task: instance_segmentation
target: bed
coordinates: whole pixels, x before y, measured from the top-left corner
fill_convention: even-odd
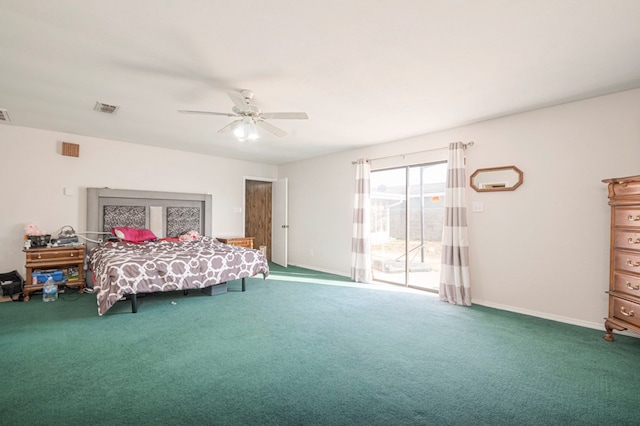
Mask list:
[[[242,279],[242,291],[245,291],[245,278],[261,274],[265,279],[270,272],[265,254],[261,251],[224,244],[211,237],[211,195],[142,191],[119,190],[104,188],[87,188],[87,221],[89,229],[99,230],[104,237],[88,245],[88,265],[98,306],[98,314],[102,316],[117,302],[126,298],[131,299],[133,313],[137,312],[137,295],[149,293],[199,289],[210,295],[222,292],[214,290],[223,286],[226,292],[226,282]],[[119,240],[109,242],[107,236],[114,230],[127,231],[125,236],[118,232]],[[181,238],[187,235],[191,238]]]

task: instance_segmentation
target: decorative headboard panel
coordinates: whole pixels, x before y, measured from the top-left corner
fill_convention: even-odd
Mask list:
[[[211,194],[197,194],[113,189],[103,188],[87,188],[87,227],[89,231],[110,232],[113,227],[124,226],[151,229],[157,237],[175,237],[189,230],[196,230],[204,235],[211,236],[212,228],[211,212],[212,198]]]

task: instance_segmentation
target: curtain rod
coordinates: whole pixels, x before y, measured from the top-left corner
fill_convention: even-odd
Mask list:
[[[368,162],[385,159],[396,157],[404,157],[408,155],[411,155],[447,149],[450,147],[446,146],[443,146],[445,147],[440,147],[424,150],[411,152],[402,154],[398,154],[381,157],[374,158],[370,159],[365,159],[366,162]],[[474,141],[470,141],[467,143],[463,143],[463,147],[465,150],[469,147],[474,145]],[[352,161],[352,164],[357,164],[357,161]]]

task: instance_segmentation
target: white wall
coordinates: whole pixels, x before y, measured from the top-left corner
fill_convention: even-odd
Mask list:
[[[609,211],[606,188],[601,179],[640,174],[640,90],[634,90],[488,121],[434,134],[281,166],[279,172],[280,177],[288,177],[290,184],[290,263],[346,275],[350,274],[351,225],[355,169],[351,161],[361,157],[373,158],[446,146],[453,141],[476,141],[467,152],[467,176],[478,168],[515,165],[524,171],[524,184],[514,192],[478,193],[468,190],[468,205],[475,201],[484,202],[484,213],[469,213],[472,294],[473,302],[586,326],[602,328],[602,320],[607,312]],[[422,163],[428,155],[436,159],[447,153],[434,151],[421,156],[409,156],[385,160],[385,167],[394,162]]]
[[[65,225],[72,225],[77,231],[86,230],[86,187],[99,187],[197,193],[209,193],[213,195],[213,236],[244,235],[244,213],[234,211],[239,206],[244,212],[244,176],[277,178],[277,167],[211,156],[195,154],[160,148],[2,124],[0,128],[0,254],[0,273],[16,269],[24,273],[24,254],[22,250],[24,225],[31,222],[52,233]],[[59,154],[61,141],[80,144],[80,158],[66,157]],[[63,188],[71,188],[76,195],[65,196]]]
[[[242,234],[243,214],[234,211],[243,205],[243,177],[289,178],[289,263],[349,276],[350,271],[354,167],[350,162],[361,157],[374,158],[444,147],[451,141],[476,141],[467,153],[468,175],[478,168],[515,164],[524,171],[524,184],[514,192],[494,193],[468,193],[468,203],[483,201],[484,213],[469,213],[473,302],[588,326],[600,327],[607,310],[608,250],[609,211],[603,178],[640,174],[640,89],[506,117],[442,132],[280,166],[278,167],[75,135],[0,124],[0,273],[25,267],[21,250],[24,224],[32,221],[51,233],[66,224],[83,231],[86,220],[86,186],[202,193],[213,193],[213,235]],[[410,155],[374,162],[374,168],[446,159],[446,150],[436,150],[420,155]],[[80,144],[80,159],[60,156],[59,144],[62,140]],[[77,195],[64,196],[64,188],[75,190]]]

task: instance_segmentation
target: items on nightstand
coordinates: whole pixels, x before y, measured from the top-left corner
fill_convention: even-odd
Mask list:
[[[38,248],[43,247],[56,247],[75,246],[80,245],[76,232],[72,226],[66,225],[60,228],[57,238],[51,238],[51,235],[42,230],[35,224],[25,224],[24,249]]]
[[[57,300],[58,296],[58,289],[57,285],[54,281],[52,276],[49,276],[46,283],[43,287],[42,292],[44,302],[49,302]]]
[[[51,235],[46,233],[46,231],[42,230],[36,225],[31,223],[25,225],[25,248],[45,247],[49,244],[51,239]]]
[[[49,270],[32,270],[32,284],[42,284],[47,282],[50,277],[55,281],[62,281],[64,274],[62,270],[56,270],[53,269]]]
[[[79,241],[75,231],[73,227],[66,225],[61,228],[59,233],[57,239],[52,239],[51,243],[56,246],[64,246],[77,245]]]

